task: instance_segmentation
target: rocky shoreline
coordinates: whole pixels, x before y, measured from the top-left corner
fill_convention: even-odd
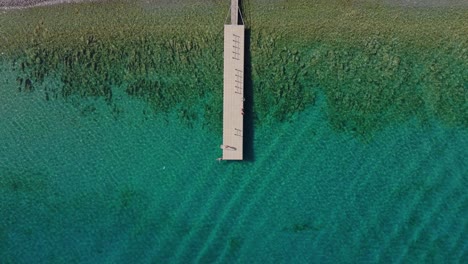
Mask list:
[[[45,6],[58,4],[71,3],[83,2],[87,2],[98,1],[96,0],[0,0],[0,9],[16,9],[32,7],[41,6]]]
[[[389,6],[418,7],[468,7],[468,1],[464,0],[384,0],[383,3]],[[109,0],[0,0],[0,9],[6,10],[7,9],[17,9],[40,6],[45,6],[58,4],[73,3],[86,2],[105,1]],[[149,5],[157,5],[162,4],[166,5],[183,4],[184,1],[176,0],[171,1],[169,0],[147,0],[143,3]],[[369,0],[358,0],[357,2],[361,1],[366,2]]]

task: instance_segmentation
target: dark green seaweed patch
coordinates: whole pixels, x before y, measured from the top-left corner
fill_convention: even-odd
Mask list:
[[[33,193],[41,190],[47,188],[45,180],[46,175],[40,172],[29,170],[28,169],[18,170],[9,169],[9,168],[0,167],[0,188],[1,192],[13,192],[17,193],[28,192],[32,192]]]
[[[252,74],[254,90],[254,108],[256,121],[264,121],[269,115],[273,116],[274,120],[285,121],[294,113],[304,110],[306,106],[313,104],[316,94],[317,86],[313,84],[313,79],[308,76],[308,70],[304,54],[297,49],[284,45],[285,41],[278,36],[261,32],[252,35]]]
[[[42,85],[47,76],[61,80],[60,88],[53,90],[45,84],[43,89],[46,94],[46,99],[53,98],[62,98],[66,99],[71,96],[90,97],[101,97],[111,104],[113,96],[113,89],[119,89],[123,88],[128,95],[142,98],[151,105],[155,113],[168,113],[172,110],[178,111],[180,119],[189,123],[197,118],[196,109],[202,106],[206,111],[206,120],[210,123],[220,122],[214,119],[215,111],[221,113],[221,100],[212,95],[222,95],[222,59],[220,38],[215,38],[211,33],[199,34],[190,39],[169,35],[164,38],[144,34],[128,39],[101,39],[93,34],[86,34],[82,36],[72,45],[60,47],[49,46],[47,36],[40,32],[47,32],[42,21],[32,35],[31,44],[20,57],[16,59],[16,65],[20,65],[18,79],[19,91],[33,91],[36,85]]]
[[[328,113],[332,126],[339,131],[352,131],[363,137],[367,137],[389,124],[408,120],[413,117],[423,121],[436,117],[453,125],[468,126],[466,99],[468,91],[462,87],[468,76],[467,64],[458,57],[445,53],[432,52],[428,54],[402,49],[396,41],[376,36],[367,40],[360,46],[325,46],[315,52],[311,59],[314,70],[313,78],[317,80],[327,95]]]
[[[317,93],[322,92],[326,95],[327,105],[326,111],[332,127],[337,131],[348,132],[368,140],[375,132],[393,123],[406,121],[415,118],[425,121],[435,117],[451,125],[468,127],[468,64],[467,38],[461,33],[467,31],[455,23],[464,17],[461,12],[451,20],[441,20],[445,16],[434,13],[442,23],[436,25],[421,14],[410,15],[377,9],[368,10],[338,3],[331,4],[319,0],[313,8],[301,1],[291,1],[288,8],[281,8],[285,3],[271,5],[272,16],[250,14],[258,20],[251,22],[251,72],[254,95],[254,117],[257,125],[275,121],[287,121],[295,114],[314,104]],[[14,59],[19,75],[17,79],[18,90],[25,92],[44,91],[46,100],[60,98],[66,99],[73,96],[103,98],[112,106],[116,89],[122,89],[126,94],[146,101],[156,115],[174,113],[187,125],[200,122],[217,131],[221,132],[223,91],[222,82],[222,54],[223,42],[221,26],[208,24],[202,10],[171,16],[169,25],[161,25],[161,21],[150,15],[144,17],[139,10],[130,10],[138,19],[118,14],[109,18],[108,9],[98,11],[111,22],[106,22],[98,16],[92,16],[100,23],[79,25],[82,29],[62,32],[54,26],[52,16],[38,23],[21,50]],[[61,81],[58,87],[42,85],[48,77]],[[390,16],[398,17],[390,27],[387,22]],[[288,22],[277,26],[272,17]],[[288,9],[294,11],[296,16],[289,16]],[[181,26],[192,22],[193,27]],[[369,23],[375,26],[370,30]],[[422,27],[426,33],[420,33]],[[433,27],[436,33],[430,33]]]

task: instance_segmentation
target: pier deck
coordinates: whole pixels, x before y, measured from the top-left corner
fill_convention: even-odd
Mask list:
[[[222,160],[243,160],[243,136],[244,80],[244,25],[225,25],[224,30],[224,84],[223,117],[223,144],[221,147],[223,150]]]

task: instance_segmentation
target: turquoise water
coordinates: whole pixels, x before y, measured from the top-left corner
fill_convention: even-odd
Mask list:
[[[46,101],[41,93],[20,93],[16,90],[15,75],[3,69],[0,81],[0,219],[0,263],[468,263],[468,207],[467,182],[468,131],[464,128],[447,127],[435,120],[422,123],[417,119],[395,124],[377,132],[368,143],[349,133],[339,133],[332,129],[326,116],[327,105],[324,95],[320,95],[314,105],[285,122],[275,122],[254,128],[253,160],[242,162],[219,162],[221,135],[210,132],[197,124],[190,128],[171,115],[157,117],[143,114],[148,107],[142,102],[125,94],[113,94],[119,111],[110,111],[104,99],[88,98]]]

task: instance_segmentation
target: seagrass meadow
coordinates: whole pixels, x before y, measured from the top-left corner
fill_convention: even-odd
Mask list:
[[[369,0],[287,0],[247,0],[241,2],[246,26],[245,113],[245,162],[216,162],[222,137],[223,71],[223,28],[230,1],[163,0],[143,1],[112,1],[73,3],[21,9],[0,10],[0,220],[0,263],[268,263],[468,263],[468,185],[468,7],[451,5],[401,6]]]
[[[433,116],[451,125],[467,127],[468,43],[467,9],[455,10],[448,8],[440,10],[387,8],[366,2],[340,1],[277,1],[257,3],[253,1],[245,3],[247,25],[250,29],[251,77],[254,92],[255,120],[260,124],[270,118],[282,121],[313,104],[318,92],[326,93],[330,123],[337,131],[350,131],[366,138],[375,131],[389,124],[406,120],[415,117],[423,121]],[[18,71],[18,91],[31,92],[48,78],[60,79],[60,85],[41,89],[46,100],[74,96],[102,97],[112,105],[113,90],[120,89],[151,104],[155,112],[179,111],[184,120],[201,119],[219,132],[221,120],[221,89],[222,35],[219,27],[225,19],[225,3],[221,1],[206,2],[186,1],[186,4],[172,5],[151,9],[132,3],[102,3],[65,5],[16,11],[1,15],[5,49],[14,69]]]

